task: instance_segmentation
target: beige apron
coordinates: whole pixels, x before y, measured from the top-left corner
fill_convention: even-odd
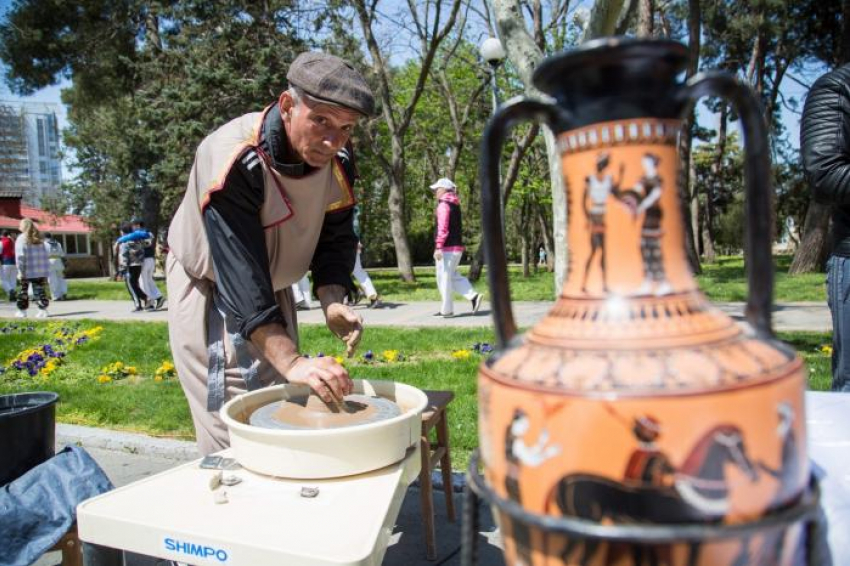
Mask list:
[[[353,193],[340,164],[336,160],[306,177],[296,178],[282,176],[271,167],[269,158],[259,150],[260,130],[267,109],[264,113],[249,114],[225,124],[204,140],[198,149],[184,198],[172,221],[168,238],[170,249],[166,265],[170,343],[175,365],[193,417],[199,449],[204,455],[229,446],[227,431],[217,412],[218,407],[226,400],[246,390],[246,376],[253,376],[249,382],[254,388],[282,381],[281,377],[250,342],[242,340],[238,352],[231,337],[214,318],[218,315],[214,303],[214,278],[211,253],[203,222],[203,209],[208,202],[210,193],[222,189],[224,179],[236,160],[253,148],[260,156],[265,182],[265,198],[260,217],[264,229],[275,298],[287,323],[287,333],[297,343],[297,319],[290,287],[308,271],[326,213],[351,207],[354,203]],[[217,394],[213,382],[208,390],[208,380],[217,370],[223,383]],[[220,343],[220,367],[210,367]],[[208,335],[211,328],[217,339]]]

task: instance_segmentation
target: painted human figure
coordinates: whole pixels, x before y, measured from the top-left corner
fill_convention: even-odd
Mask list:
[[[624,473],[624,479],[628,482],[636,482],[656,486],[672,486],[675,470],[668,458],[657,446],[656,441],[660,434],[660,426],[657,420],[650,416],[643,415],[635,419],[632,430],[639,443],[638,448],[631,454]]]
[[[583,204],[585,214],[589,224],[590,238],[590,252],[586,262],[584,276],[582,284],[582,291],[587,292],[586,286],[592,262],[598,254],[603,283],[603,288],[607,293],[606,266],[606,258],[604,242],[606,229],[605,216],[609,194],[617,196],[623,175],[624,165],[620,166],[619,178],[615,181],[612,175],[604,172],[610,164],[610,156],[606,151],[597,155],[596,168],[596,174],[586,177]]]
[[[641,251],[644,268],[644,279],[638,294],[648,294],[654,291],[654,295],[663,295],[670,292],[671,288],[666,278],[663,262],[661,247],[661,237],[663,233],[661,226],[663,214],[660,202],[663,184],[658,174],[659,157],[651,153],[645,153],[641,160],[643,174],[635,188],[635,192],[642,196],[635,212],[636,216],[644,212],[644,216],[641,232]]]
[[[505,436],[505,445],[507,468],[505,480],[505,487],[508,497],[518,503],[522,502],[519,480],[520,469],[524,466],[537,467],[547,460],[561,453],[561,447],[557,445],[549,445],[549,431],[543,427],[535,443],[526,444],[524,438],[530,428],[531,424],[527,414],[522,409],[517,408],[510,424],[507,428]],[[512,528],[519,564],[530,566],[532,562],[530,532],[527,525],[518,521],[513,521]]]
[[[673,485],[675,470],[666,454],[659,449],[656,443],[661,431],[660,425],[656,419],[647,415],[643,415],[634,419],[632,431],[639,443],[639,447],[632,453],[627,464],[624,476],[626,483],[638,483],[651,486],[668,487]],[[656,546],[649,546],[637,545],[623,547],[616,545],[611,549],[612,554],[616,556],[624,553],[627,548],[632,557],[634,565],[650,564],[655,565],[664,565],[671,564],[671,554],[668,548],[662,545]]]

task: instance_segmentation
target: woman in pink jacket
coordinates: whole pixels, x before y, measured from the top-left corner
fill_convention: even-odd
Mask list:
[[[436,265],[436,275],[437,283],[442,299],[441,310],[433,316],[446,318],[453,317],[453,293],[458,293],[471,302],[473,315],[479,310],[483,297],[474,290],[468,279],[458,273],[457,268],[463,252],[461,211],[455,183],[446,178],[441,178],[430,186],[437,200],[436,215],[435,248],[434,257]]]

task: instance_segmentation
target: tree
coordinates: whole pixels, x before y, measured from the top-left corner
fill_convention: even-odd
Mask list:
[[[563,48],[566,42],[564,35],[549,37],[550,32],[564,29],[569,5],[567,0],[555,1],[549,8],[548,24],[544,22],[544,14],[540,2],[535,2],[529,7],[532,31],[528,30],[523,12],[525,5],[518,0],[493,0],[493,7],[497,26],[509,59],[525,87],[526,94],[533,97],[540,97],[542,93],[533,87],[531,80],[533,71],[542,60],[547,48]],[[555,267],[556,289],[560,289],[564,278],[567,261],[566,234],[567,222],[566,197],[561,177],[559,153],[553,134],[546,129],[544,136],[549,166],[553,212],[553,228],[555,235]],[[623,15],[629,11],[631,1],[624,11],[625,0],[597,0],[594,4],[588,26],[584,34],[585,40],[604,35],[609,35],[618,29],[618,22],[622,25]]]
[[[372,63],[372,69],[378,81],[378,96],[391,143],[390,155],[379,158],[389,181],[388,208],[399,273],[404,281],[415,281],[409,242],[404,220],[405,200],[405,140],[415,111],[421,97],[438,49],[454,27],[461,4],[460,0],[429,0],[418,4],[412,0],[407,1],[408,11],[419,46],[419,76],[405,103],[400,106],[392,94],[392,80],[388,54],[383,51],[374,30],[374,26],[380,15],[377,1],[355,0],[353,3]],[[370,136],[373,149],[377,152],[381,151],[372,131]],[[448,15],[443,16],[443,8],[447,8]]]
[[[799,274],[820,270],[827,253],[829,239],[828,234],[831,211],[829,206],[811,199],[808,204],[805,220],[802,226],[802,237],[789,269],[789,274]],[[839,66],[850,62],[850,0],[842,0],[841,7],[840,35],[827,33],[817,35],[825,45],[815,50],[815,56],[833,66]],[[835,10],[834,2],[824,2],[821,9]],[[836,20],[834,11],[823,22],[828,24]],[[828,48],[831,41],[834,48]]]

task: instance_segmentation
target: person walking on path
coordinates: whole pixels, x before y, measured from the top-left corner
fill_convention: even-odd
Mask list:
[[[17,271],[15,265],[15,243],[8,230],[3,230],[0,236],[0,283],[2,283],[3,290],[7,293],[10,302],[14,302],[16,297],[16,283]]]
[[[60,242],[53,237],[51,233],[45,233],[45,246],[47,250],[49,264],[48,283],[53,301],[65,300],[67,292],[67,283],[64,276],[65,266],[65,252]]]
[[[346,369],[331,356],[305,358],[298,351],[297,315],[291,287],[309,271],[329,330],[345,344],[347,355],[352,355],[362,336],[362,318],[342,301],[355,291],[352,279],[357,240],[353,230],[355,162],[349,138],[361,117],[375,115],[374,98],[363,76],[348,62],[329,54],[310,52],[299,55],[287,70],[288,89],[262,112],[246,114],[225,124],[204,139],[197,150],[185,195],[170,225],[168,240],[170,250],[166,264],[170,344],[177,371],[192,414],[200,453],[208,454],[229,446],[228,431],[218,413],[225,400],[248,390],[283,382],[306,384],[328,404],[351,392],[353,383]]]
[[[435,250],[434,254],[437,284],[442,299],[441,310],[433,316],[447,318],[454,316],[453,307],[453,294],[458,293],[471,302],[472,314],[478,313],[483,297],[476,292],[466,277],[459,274],[457,270],[464,248],[462,241],[462,224],[460,204],[455,184],[447,178],[441,178],[429,187],[434,191],[437,202],[436,211]]]
[[[49,269],[48,253],[41,234],[32,220],[27,217],[20,221],[19,229],[21,233],[15,241],[15,247],[17,274],[20,285],[17,295],[17,309],[16,316],[20,318],[26,317],[29,304],[29,289],[31,288],[38,307],[37,318],[47,318],[49,302],[45,291]]]
[[[850,135],[850,63],[822,76],[813,85],[806,98],[801,124],[801,151],[805,172],[815,200],[832,207],[832,248],[827,264],[827,299],[833,322],[832,391],[850,392]]]
[[[360,239],[361,235],[359,219],[360,214],[360,210],[357,205],[355,208],[353,225],[355,233],[358,239],[356,256],[354,268],[352,274],[365,295],[369,301],[367,308],[378,308],[382,306],[382,303],[375,287],[366,271],[362,266],[361,260],[361,256],[363,249],[362,241]]]
[[[121,241],[120,237],[116,242],[118,246],[119,270],[123,275],[125,283],[134,305],[133,312],[139,312],[150,306],[148,296],[141,288],[140,281],[142,266],[144,259],[144,251],[145,241],[137,239],[132,239]],[[126,223],[121,227],[122,237],[131,234],[133,230],[130,224]]]
[[[296,310],[310,310],[312,307],[311,286],[308,274],[305,274],[301,279],[292,285],[292,291],[295,304]]]
[[[354,268],[352,274],[357,281],[366,297],[370,301],[366,308],[381,308],[382,302],[374,285],[370,277],[366,271],[362,266],[361,259],[361,253],[363,248],[362,243],[358,241]]]
[[[150,299],[151,303],[148,307],[148,310],[159,310],[163,306],[165,299],[155,282],[154,277],[154,273],[156,265],[156,248],[153,235],[145,229],[143,221],[137,219],[132,221],[133,232],[122,236],[118,240],[119,244],[126,242],[137,240],[141,242],[143,249],[143,260],[139,277],[139,286],[144,293]]]

